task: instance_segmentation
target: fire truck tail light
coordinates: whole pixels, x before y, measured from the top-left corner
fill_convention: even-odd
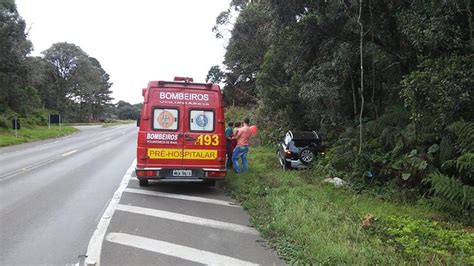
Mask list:
[[[144,177],[152,177],[157,176],[157,171],[153,170],[137,170],[136,173],[137,176]]]
[[[218,171],[220,172],[214,171],[209,171],[211,172],[207,172],[207,177],[226,177],[226,172],[222,172]]]

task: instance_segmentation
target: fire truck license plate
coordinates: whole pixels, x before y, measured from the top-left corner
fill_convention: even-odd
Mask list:
[[[177,177],[191,177],[192,175],[192,170],[173,170],[172,172],[172,176]]]

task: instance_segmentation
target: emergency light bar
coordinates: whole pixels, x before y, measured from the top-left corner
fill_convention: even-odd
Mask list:
[[[150,81],[148,85],[149,88],[170,87],[179,87],[193,89],[211,89],[213,85],[212,83],[193,83],[189,82],[169,81]],[[187,78],[185,79],[190,79],[192,82],[192,78]]]
[[[193,78],[189,77],[179,77],[175,76],[173,81],[185,81],[183,82],[188,83],[193,82]]]

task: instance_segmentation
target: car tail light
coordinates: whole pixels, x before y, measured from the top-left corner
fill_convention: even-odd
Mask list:
[[[144,177],[152,177],[157,176],[157,171],[155,170],[137,170],[136,173],[137,176]]]
[[[291,157],[292,153],[291,151],[287,150],[285,150],[285,153],[286,157]]]
[[[216,171],[209,171],[211,172],[207,172],[207,177],[226,177],[226,172]]]

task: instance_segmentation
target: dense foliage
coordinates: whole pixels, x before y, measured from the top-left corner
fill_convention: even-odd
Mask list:
[[[118,119],[125,120],[135,120],[139,117],[142,105],[143,104],[135,104],[133,105],[127,102],[123,101],[119,101],[115,106],[115,114]]]
[[[322,132],[331,148],[326,158],[316,165],[317,171],[326,176],[337,176],[365,185],[390,185],[416,191],[415,196],[430,195],[439,206],[457,215],[472,217],[473,206],[474,164],[473,158],[474,70],[473,7],[470,0],[391,1],[355,0],[325,1],[304,0],[292,1],[264,0],[233,0],[229,8],[220,15],[213,30],[217,32],[229,23],[234,23],[224,61],[225,100],[228,105],[253,106],[256,110],[255,119],[259,126],[263,143],[270,143],[286,129],[315,129]],[[230,20],[232,12],[238,14],[234,22]]]

